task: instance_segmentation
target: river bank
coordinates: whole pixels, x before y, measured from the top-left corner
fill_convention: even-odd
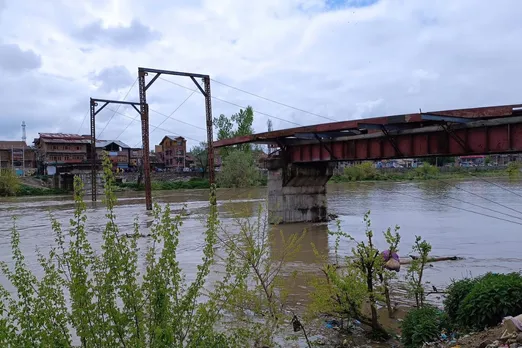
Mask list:
[[[489,178],[511,177],[520,175],[520,165],[515,163],[502,167],[438,167],[430,165],[425,165],[415,168],[375,168],[373,164],[368,162],[344,168],[342,171],[337,171],[330,181],[338,183],[343,182],[366,181],[412,181],[425,180],[448,179],[469,179],[479,177],[491,177]]]

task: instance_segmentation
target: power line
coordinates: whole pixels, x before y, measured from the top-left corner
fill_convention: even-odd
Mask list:
[[[522,194],[520,194],[501,185],[485,179],[470,172],[469,173],[470,175],[483,181],[490,184],[502,189],[515,195],[522,198]]]
[[[116,114],[122,104],[118,104],[116,111],[113,114],[105,125],[101,132],[98,135],[98,137],[102,137],[101,136],[109,124]],[[136,78],[124,97],[121,101],[125,101],[128,96],[134,87],[136,83],[138,80],[138,78]]]
[[[151,126],[169,133],[174,135],[178,135],[181,136],[181,135],[175,132],[159,127],[156,126],[152,124],[148,124]],[[132,116],[127,115],[116,110],[108,109],[111,111],[115,112],[115,113],[128,118],[134,120]],[[200,140],[186,136],[184,136],[185,138],[199,142],[201,142],[201,140]]]
[[[158,111],[149,108],[150,111],[154,112],[163,116],[167,118],[161,122],[159,126],[161,126],[167,119],[171,119],[200,129],[206,130],[205,129],[194,125],[179,119],[173,118],[172,117],[173,114],[192,96],[195,92],[192,92],[170,115],[166,115]],[[121,136],[138,117],[141,114],[137,114],[132,120],[122,131],[118,136],[116,139],[119,139]],[[154,128],[149,134],[155,131],[158,128]]]
[[[166,117],[158,126],[158,127],[162,125],[166,120],[171,119],[202,130],[206,130],[206,128],[201,127],[182,120],[174,118],[172,118],[172,115],[186,103],[190,97],[196,93],[196,91],[193,91],[173,112],[169,115],[167,115],[155,110],[150,110],[162,116]],[[151,131],[151,133],[155,131],[157,127]]]
[[[87,112],[84,117],[79,128],[77,133],[80,134],[80,132],[86,119],[89,114],[89,112]]]
[[[492,209],[488,207],[482,206],[474,203],[468,202],[464,200],[454,197],[449,196],[448,198],[467,204],[492,212],[508,216],[509,217],[514,218],[520,220],[522,220],[522,217],[513,215],[497,210]]]
[[[273,103],[283,106],[308,114],[328,120],[332,121],[337,122],[338,120],[312,112],[299,108],[290,105],[265,97],[259,95],[227,84],[213,79],[211,79],[212,81],[222,85],[253,96]]]
[[[510,220],[487,214],[482,213],[467,209],[455,206],[450,205],[446,203],[439,202],[424,198],[397,191],[393,192],[396,193],[408,196],[412,198],[417,199],[423,200],[448,207],[450,207],[482,216],[491,218],[511,223],[519,225],[522,225],[522,223],[515,221]]]
[[[496,204],[502,207],[515,212],[519,214],[522,214],[522,212],[518,210],[497,202],[493,200],[470,191],[466,190],[455,185],[450,183],[448,183],[440,179],[435,179],[445,184],[453,187],[459,190],[461,190],[467,193],[475,196],[485,200],[494,204]]]
[[[255,109],[255,113],[267,116],[268,117],[276,119],[298,126],[302,126],[301,124],[285,119],[275,116],[256,110]],[[240,108],[245,109],[246,107],[214,96],[210,96],[214,99]],[[158,78],[172,84],[173,84],[191,91],[198,91],[182,85],[177,83],[161,77]]]

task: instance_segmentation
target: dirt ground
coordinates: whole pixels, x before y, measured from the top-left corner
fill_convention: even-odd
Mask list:
[[[47,183],[39,179],[32,177],[20,177],[20,180],[22,184],[28,186],[36,188],[48,188],[50,185],[50,181]]]

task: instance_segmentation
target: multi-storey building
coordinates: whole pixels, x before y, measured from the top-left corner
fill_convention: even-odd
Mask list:
[[[37,153],[37,161],[40,162],[46,174],[52,175],[56,173],[58,168],[67,168],[77,166],[83,166],[88,164],[90,149],[90,138],[76,134],[50,133],[39,133],[39,137],[34,140]]]
[[[105,151],[113,164],[113,168],[128,169],[131,164],[131,148],[126,144],[118,140],[96,140],[96,149],[97,161],[101,163],[102,157],[102,153]]]
[[[172,136],[165,136],[160,143],[162,149],[161,153],[166,168],[176,170],[183,170],[186,166],[186,140],[180,136],[176,137]]]
[[[12,168],[20,175],[34,171],[36,167],[36,158],[34,149],[28,147],[25,141],[0,141],[0,168]]]
[[[131,148],[130,151],[130,166],[134,168],[140,167],[143,156],[143,149],[139,148]]]

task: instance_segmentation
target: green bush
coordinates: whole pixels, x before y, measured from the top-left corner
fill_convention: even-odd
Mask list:
[[[514,161],[509,163],[506,169],[507,172],[510,177],[519,177],[521,173],[521,164],[518,162],[517,162]]]
[[[255,157],[251,151],[233,150],[227,156],[223,158],[222,166],[220,171],[216,173],[216,178],[217,182],[220,187],[235,188],[242,188],[256,186],[260,184],[261,179],[261,175],[256,163]]]
[[[20,181],[16,174],[14,170],[9,168],[7,169],[0,169],[0,196],[15,196],[20,186]]]
[[[67,192],[66,190],[58,189],[54,189],[42,187],[41,188],[28,186],[21,184],[16,194],[18,196],[34,196],[53,195],[66,194]]]
[[[466,278],[457,281],[453,281],[447,289],[446,297],[444,301],[444,308],[449,320],[452,325],[458,325],[457,315],[458,315],[460,306],[465,297],[470,293],[472,289],[475,285],[481,278]]]
[[[205,179],[197,178],[192,178],[188,181],[156,181],[151,183],[152,190],[169,190],[192,189],[204,189],[210,187],[209,181]],[[142,191],[144,190],[144,184],[139,185],[136,183],[117,183],[116,186],[123,188],[128,188],[133,190]]]
[[[40,278],[30,270],[20,246],[20,234],[14,223],[11,235],[12,263],[0,262],[0,275],[14,290],[13,295],[0,283],[0,347],[136,347],[224,347],[237,346],[232,335],[216,331],[218,320],[222,318],[221,303],[223,298],[230,298],[231,290],[236,288],[233,278],[226,272],[220,288],[213,291],[203,303],[197,300],[207,293],[204,288],[214,260],[214,251],[216,247],[218,222],[214,188],[212,188],[203,245],[203,254],[193,282],[187,282],[179,263],[178,248],[182,222],[181,216],[175,216],[168,205],[163,209],[156,203],[153,212],[154,220],[149,232],[151,241],[145,252],[145,266],[139,259],[141,252],[138,242],[140,227],[136,218],[133,235],[127,236],[120,231],[115,221],[114,207],[116,203],[110,162],[104,158],[105,183],[106,225],[102,232],[103,239],[100,251],[95,250],[88,237],[86,206],[83,200],[83,185],[79,177],[75,177],[75,209],[68,231],[64,232],[61,223],[52,218],[52,227],[55,243],[47,256],[37,250],[37,258],[43,272]]]
[[[482,329],[486,326],[493,326],[498,325],[505,316],[510,315],[514,316],[522,313],[522,277],[520,273],[500,274],[488,273],[479,279],[462,301],[459,306],[457,317],[457,322],[460,327],[464,327],[472,329]]]
[[[425,306],[421,308],[416,308],[409,311],[404,319],[401,326],[402,328],[401,342],[408,348],[415,348],[422,347],[425,342],[430,342],[438,339],[441,332],[441,328],[443,323],[443,312],[432,306]]]
[[[415,169],[412,174],[413,178],[422,179],[428,179],[437,177],[439,175],[439,171],[438,167],[425,163],[421,166],[416,168]]]
[[[373,180],[377,180],[379,175],[376,169],[372,162],[366,162],[359,164],[344,168],[343,174],[344,178],[350,181]]]

